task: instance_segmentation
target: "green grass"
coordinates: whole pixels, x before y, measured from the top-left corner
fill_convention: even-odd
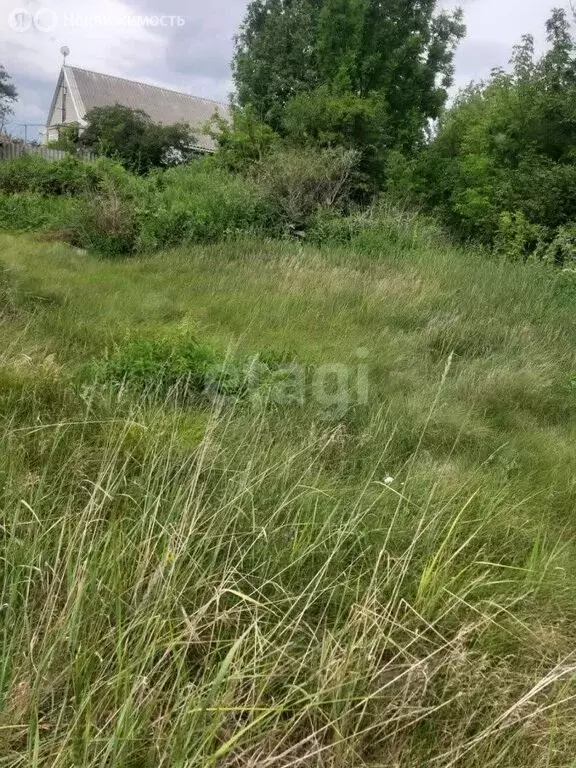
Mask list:
[[[419,242],[397,248],[358,241],[347,248],[326,250],[249,239],[113,262],[29,236],[0,236],[0,489],[3,508],[0,529],[0,766],[183,768],[293,766],[309,768],[495,766],[558,768],[576,765],[576,569],[574,528],[576,455],[575,288],[562,273],[489,261],[480,254]],[[271,376],[247,396],[182,398],[182,390],[155,386],[156,370],[182,373],[183,389],[211,356],[243,370],[260,355]],[[312,382],[320,365],[347,365],[351,384],[361,364],[368,367],[370,386],[366,405],[352,394],[347,408],[320,402]],[[301,362],[307,385],[302,402],[278,403],[275,361]]]

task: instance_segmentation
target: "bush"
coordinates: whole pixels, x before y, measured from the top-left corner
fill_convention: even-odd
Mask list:
[[[370,215],[369,211],[355,211],[346,216],[333,209],[321,208],[311,216],[307,233],[307,238],[312,242],[319,245],[325,243],[336,245],[342,245],[350,243],[354,238],[369,225]]]
[[[100,379],[117,387],[127,385],[147,394],[164,397],[169,394],[198,396],[205,389],[209,373],[219,361],[211,348],[201,345],[194,340],[189,339],[180,341],[168,340],[138,341],[129,343],[107,360],[97,366],[97,373]]]
[[[511,73],[495,69],[488,81],[466,88],[442,117],[434,139],[414,165],[412,190],[419,192],[420,200],[441,216],[445,224],[463,240],[475,238],[516,260],[542,260],[543,248],[558,234],[559,241],[546,258],[555,263],[562,263],[565,257],[559,252],[571,247],[565,229],[573,219],[576,202],[576,169],[574,151],[576,139],[576,44],[566,12],[556,8],[547,24],[549,48],[539,59],[536,54],[533,37],[526,35],[514,50]]]
[[[146,113],[117,104],[113,106],[93,107],[86,116],[88,126],[77,139],[80,145],[100,155],[116,159],[126,168],[134,173],[145,174],[154,168],[170,166],[180,162],[187,162],[197,153],[193,148],[197,141],[191,133],[189,126],[184,124],[162,125],[154,123]]]
[[[214,158],[216,163],[225,169],[237,172],[246,171],[250,166],[263,160],[280,142],[280,136],[271,128],[256,117],[252,108],[248,106],[243,109],[236,107],[232,108],[232,122],[230,123],[219,117],[214,117],[208,129],[209,133],[218,146],[218,151]]]
[[[356,251],[377,255],[382,253],[405,252],[443,241],[441,231],[432,221],[421,215],[392,202],[386,197],[382,197],[368,209],[359,209],[345,216],[322,209],[312,219],[308,235],[311,241],[317,244],[348,244]]]
[[[88,166],[87,185],[77,199],[61,229],[63,238],[72,244],[83,248],[90,249],[112,256],[131,255],[136,249],[139,229],[138,208],[144,196],[147,185],[146,181],[128,172],[120,164],[108,159],[101,159]]]
[[[107,158],[100,158],[89,164],[84,164],[87,170],[89,184],[87,189],[81,191],[88,192],[108,189],[113,188],[120,194],[124,196],[130,197],[135,200],[140,199],[146,182],[125,169],[121,164],[114,160]]]
[[[56,229],[70,244],[114,256],[154,251],[185,244],[212,242],[244,234],[308,236],[314,242],[355,242],[358,247],[373,250],[392,243],[406,247],[411,222],[404,222],[406,215],[395,210],[385,215],[383,205],[376,206],[363,213],[358,210],[342,219],[342,214],[349,210],[358,153],[338,147],[324,150],[284,148],[269,152],[262,161],[252,163],[247,174],[233,173],[223,168],[216,158],[199,159],[187,165],[154,172],[145,177],[134,175],[109,158],[86,164],[72,160],[51,163],[40,158],[24,158],[16,163],[14,178],[6,186],[13,190],[27,188],[26,192],[3,196],[0,226],[9,229]]]
[[[119,256],[131,254],[136,250],[138,231],[138,222],[133,202],[123,198],[110,184],[105,190],[93,197],[86,196],[78,201],[62,231],[64,238],[73,245],[88,249],[92,249],[110,256]]]
[[[287,103],[284,112],[283,128],[290,140],[301,146],[328,148],[339,146],[357,152],[357,162],[354,169],[352,184],[356,198],[368,200],[383,186],[387,150],[390,143],[389,122],[385,100],[376,96],[364,96],[323,85],[315,90],[302,93]]]
[[[8,230],[33,231],[59,231],[64,239],[71,244],[112,255],[132,254],[136,248],[139,229],[138,207],[143,199],[147,182],[126,171],[120,164],[108,159],[101,159],[87,164],[72,157],[59,161],[51,161],[35,156],[25,156],[0,164],[0,228]]]
[[[230,173],[218,167],[208,159],[166,171],[151,178],[144,203],[140,206],[138,246],[140,250],[149,251],[186,243],[208,242],[232,236],[240,232],[264,232],[269,227],[271,216],[270,207],[263,194],[254,181]]]
[[[558,229],[554,238],[547,248],[544,254],[544,261],[548,264],[561,267],[572,270],[576,268],[576,223],[572,223]]]
[[[259,167],[258,178],[276,219],[282,231],[290,233],[300,233],[307,229],[313,216],[321,209],[342,210],[349,200],[353,175],[359,159],[358,152],[339,148],[321,150],[307,149],[281,149],[270,154]]]
[[[79,196],[87,193],[92,194],[110,181],[120,190],[134,185],[133,177],[120,164],[108,159],[100,159],[93,162],[84,162],[72,156],[56,161],[51,161],[39,156],[27,155],[0,163],[0,192],[8,194],[21,194],[28,193],[49,196]]]
[[[90,164],[85,163],[71,156],[59,161],[50,161],[39,156],[27,155],[7,161],[0,162],[0,192],[15,194],[27,192],[54,196],[63,195],[77,195],[84,191],[89,183],[91,175]]]
[[[500,214],[498,232],[496,236],[495,246],[498,253],[513,261],[526,261],[534,254],[542,241],[543,235],[543,228],[529,222],[524,214],[520,211],[514,213],[504,212]]]
[[[145,178],[134,175],[110,159],[101,159],[93,163],[82,163],[76,160],[51,162],[35,157],[26,157],[0,166],[4,186],[11,194],[1,194],[0,227],[7,229],[60,229],[64,239],[74,245],[115,256],[131,254],[137,251],[151,251],[180,244],[208,242],[232,236],[240,232],[264,233],[273,226],[273,207],[255,180],[233,174],[221,168],[210,158],[152,174]],[[69,206],[56,202],[56,197],[69,199]]]
[[[76,201],[68,198],[49,198],[37,193],[19,194],[10,194],[0,193],[0,229],[11,231],[48,231],[61,229],[73,214]]]

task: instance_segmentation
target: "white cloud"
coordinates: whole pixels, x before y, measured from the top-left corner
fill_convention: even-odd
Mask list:
[[[479,80],[488,76],[493,67],[502,66],[506,67],[511,57],[513,46],[520,41],[522,34],[531,33],[535,38],[538,50],[542,51],[545,47],[545,23],[553,6],[569,7],[567,0],[496,0],[465,0],[459,3],[449,0],[444,0],[443,7],[450,8],[460,5],[464,8],[467,31],[466,39],[460,45],[456,59],[456,79],[458,85],[465,85],[471,80]]]
[[[70,47],[75,63],[81,66],[120,75],[134,71],[154,57],[163,57],[166,41],[146,27],[122,24],[122,19],[133,14],[128,6],[118,0],[99,0],[90,6],[81,6],[73,0],[54,0],[26,2],[19,0],[0,0],[0,47],[10,46],[16,50],[15,58],[9,62],[12,71],[54,77],[58,73],[61,60],[59,52],[61,46],[66,45]],[[28,26],[31,13],[38,21],[39,29]],[[110,20],[110,24],[95,23],[93,17],[97,15],[103,20]],[[19,17],[14,15],[19,3],[24,15]],[[19,31],[16,25],[19,19],[24,19],[23,30]]]
[[[21,95],[16,122],[42,122],[46,115],[61,63],[60,48],[64,44],[71,48],[70,64],[177,89],[224,101],[233,87],[229,67],[233,49],[233,38],[245,11],[248,0],[169,0],[89,0],[0,0],[0,61],[13,77]],[[444,7],[464,6],[468,35],[459,48],[456,60],[456,78],[458,86],[486,77],[494,66],[506,66],[514,44],[527,32],[534,34],[541,49],[545,43],[544,24],[553,5],[569,5],[567,0],[441,0]],[[170,14],[182,16],[186,25],[178,27],[150,27],[117,23],[88,23],[90,17],[103,17],[111,22],[132,16]],[[58,20],[52,32],[33,30],[19,32],[9,25],[11,15],[18,7],[29,13],[41,12],[40,25]],[[69,24],[72,17],[86,18],[86,24]]]

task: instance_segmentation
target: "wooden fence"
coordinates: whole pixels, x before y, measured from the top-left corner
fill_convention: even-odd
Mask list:
[[[0,145],[0,161],[7,160],[26,155],[33,155],[40,156],[48,160],[54,161],[61,160],[67,157],[70,153],[60,150],[53,149],[46,147],[20,143],[7,143]],[[93,154],[87,152],[75,155],[79,160],[89,162],[97,157]]]

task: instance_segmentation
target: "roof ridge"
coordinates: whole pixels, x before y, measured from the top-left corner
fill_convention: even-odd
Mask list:
[[[214,104],[223,107],[228,108],[224,102],[217,101],[217,100],[199,96],[182,91],[178,91],[173,89],[155,85],[136,80],[132,80],[128,78],[111,75],[80,67],[65,65],[62,69],[77,70],[86,72],[108,78],[145,86],[170,93],[187,96],[198,100]]]

